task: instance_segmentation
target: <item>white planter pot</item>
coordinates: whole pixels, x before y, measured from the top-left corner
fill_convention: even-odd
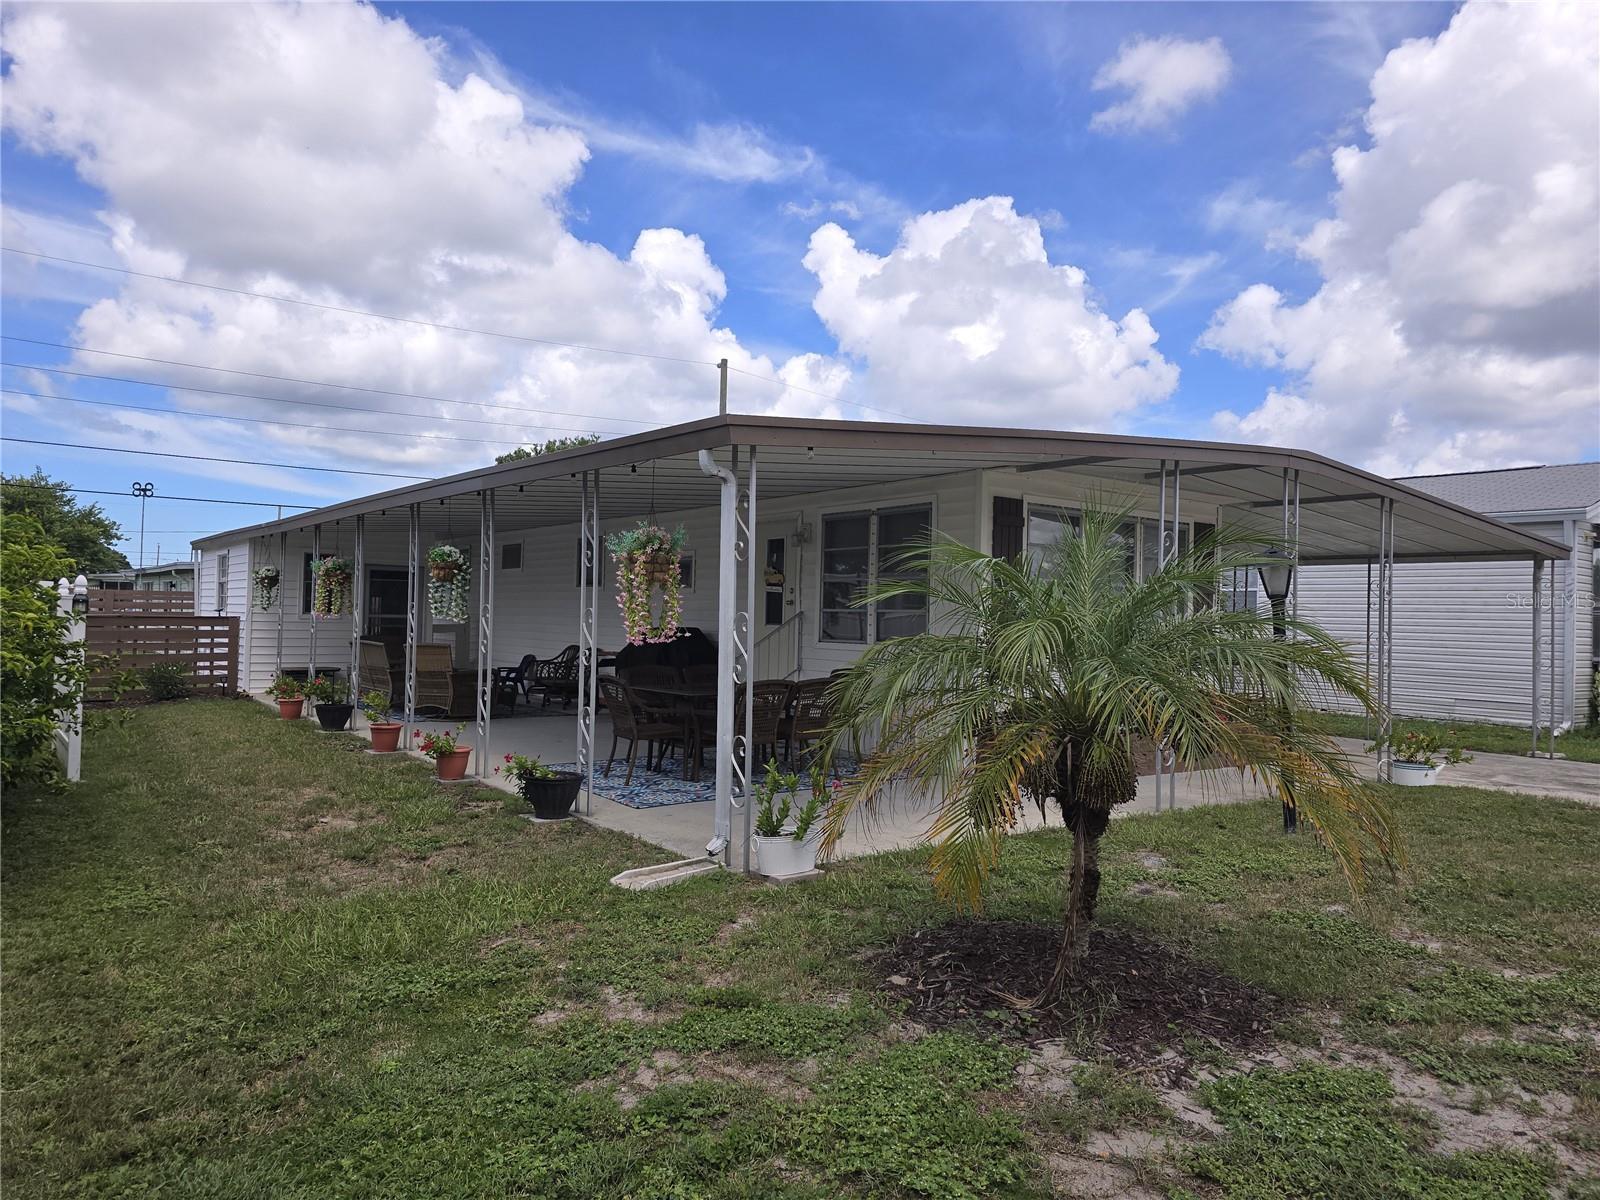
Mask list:
[[[1439,773],[1442,768],[1423,764],[1394,761],[1390,763],[1390,781],[1397,786],[1417,787],[1430,786],[1434,784]]]
[[[752,839],[755,846],[757,869],[763,876],[780,877],[806,873],[815,869],[819,838],[814,834],[799,842],[791,836],[766,837],[756,836]]]

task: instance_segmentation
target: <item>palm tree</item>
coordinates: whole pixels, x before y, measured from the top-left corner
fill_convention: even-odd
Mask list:
[[[1395,868],[1401,852],[1384,796],[1359,780],[1354,765],[1329,738],[1287,718],[1296,701],[1312,690],[1341,692],[1372,705],[1362,672],[1336,640],[1308,622],[1278,618],[1285,636],[1274,637],[1273,617],[1216,605],[1220,582],[1236,570],[1253,570],[1264,561],[1262,539],[1219,529],[1139,583],[1131,579],[1124,511],[1093,507],[1082,514],[1081,534],[1065,538],[1043,562],[997,560],[943,537],[896,564],[897,580],[875,588],[872,597],[923,596],[933,617],[929,632],[874,644],[832,690],[837,719],[823,751],[830,756],[845,744],[872,746],[828,813],[826,843],[837,842],[853,809],[871,811],[902,786],[934,794],[939,805],[928,831],[935,884],[958,907],[974,908],[1026,801],[1056,806],[1073,835],[1061,944],[1051,976],[1036,1004],[1058,1002],[1073,975],[1099,888],[1098,849],[1114,808],[1137,794],[1136,749],[1166,745],[1182,763],[1222,762],[1249,772],[1290,805],[1331,851],[1353,889],[1364,884],[1370,853]]]

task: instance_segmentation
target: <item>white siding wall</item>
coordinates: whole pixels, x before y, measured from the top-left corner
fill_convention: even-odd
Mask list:
[[[195,576],[194,601],[196,614],[210,616],[232,616],[240,618],[240,648],[239,671],[236,686],[242,689],[251,689],[249,665],[250,605],[251,548],[247,541],[206,550],[202,552]],[[227,577],[222,606],[218,606],[219,559],[227,555]]]
[[[817,618],[820,590],[820,523],[823,513],[929,502],[937,529],[971,543],[987,530],[975,511],[980,483],[978,474],[964,472],[913,483],[860,488],[765,502],[757,495],[758,531],[791,531],[802,522],[811,528],[811,541],[802,548],[791,543],[792,569],[801,573],[800,606],[805,616],[800,673],[818,676],[855,661],[864,647],[819,640]],[[522,569],[496,572],[494,665],[514,664],[524,654],[550,655],[578,640],[577,533],[576,513],[572,524],[498,534],[495,563],[505,542],[518,542],[522,548]],[[657,513],[658,524],[686,526],[687,551],[695,556],[695,586],[684,594],[684,625],[699,627],[717,641],[718,509],[711,505],[689,511]],[[311,622],[300,610],[304,557],[311,545],[310,532],[290,534],[280,591],[285,666],[303,666],[308,659]],[[250,615],[244,687],[265,690],[273,676],[279,614],[276,610]],[[366,565],[404,569],[407,557],[404,523],[370,521],[365,541]],[[606,649],[620,648],[624,639],[610,559],[601,554],[598,638]],[[476,658],[476,627],[434,626],[423,603],[421,641],[452,641],[458,665],[469,666]],[[317,622],[318,660],[325,665],[349,661],[350,622],[347,618]],[[476,531],[450,539],[467,551],[476,577]],[[276,536],[255,545],[259,561],[277,562]],[[605,521],[601,537],[638,519]],[[250,605],[247,572],[240,581],[242,604]],[[348,532],[338,552],[351,554]],[[324,552],[332,552],[325,533]]]
[[[1398,564],[1395,573],[1394,711],[1402,715],[1522,724],[1529,721],[1532,681],[1532,568],[1529,562]],[[1543,636],[1540,652],[1541,720],[1549,707],[1549,638],[1554,632],[1557,653],[1556,708],[1558,725],[1571,720],[1576,696],[1580,722],[1587,691],[1586,571],[1574,572],[1570,562],[1556,563],[1556,620],[1550,620],[1545,581],[1541,589]],[[1366,567],[1307,567],[1300,574],[1300,616],[1318,623],[1346,643],[1359,661],[1364,661],[1366,638]],[[1527,530],[1561,542],[1568,536],[1560,523],[1524,525]],[[1572,622],[1567,617],[1575,601],[1580,607]],[[1574,576],[1582,586],[1574,593]]]

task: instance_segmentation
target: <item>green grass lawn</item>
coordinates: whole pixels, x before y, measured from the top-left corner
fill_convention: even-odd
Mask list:
[[[1275,805],[1233,806],[1115,822],[1106,845],[1103,925],[1156,940],[1283,997],[1272,1053],[1244,1057],[1171,1031],[1172,1045],[1203,1066],[1181,1085],[1099,1055],[1092,1028],[1070,1045],[1032,1050],[973,1029],[930,1032],[886,999],[868,955],[911,930],[949,921],[915,852],[844,864],[815,884],[777,889],[721,875],[642,895],[609,887],[611,874],[659,858],[651,848],[579,822],[534,826],[508,810],[502,792],[435,786],[421,763],[361,755],[357,740],[283,722],[252,702],[192,702],[139,709],[126,724],[89,735],[83,785],[59,795],[4,796],[3,1191],[11,1197],[632,1197],[1049,1196],[1088,1191],[1138,1197],[1593,1197],[1600,1142],[1600,808],[1444,786],[1400,796],[1413,863],[1406,883],[1354,903],[1312,837],[1282,838]],[[1057,832],[1012,839],[986,915],[1053,922],[1066,844]]]
[[[1395,720],[1396,728],[1429,731],[1463,746],[1466,750],[1517,755],[1527,754],[1532,744],[1531,727],[1469,722],[1453,723],[1397,716]],[[1556,738],[1556,752],[1576,761],[1600,762],[1600,727],[1581,726]],[[1370,723],[1362,717],[1326,712],[1307,714],[1318,726],[1337,736],[1371,739]],[[1548,747],[1548,733],[1541,735],[1540,750]]]

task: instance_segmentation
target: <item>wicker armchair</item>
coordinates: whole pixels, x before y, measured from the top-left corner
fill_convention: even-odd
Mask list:
[[[357,691],[359,696],[371,691],[381,692],[392,706],[395,700],[395,680],[390,668],[387,649],[381,641],[362,639],[359,645]]]
[[[763,763],[762,753],[763,747],[771,752],[768,757],[776,759],[779,740],[784,736],[784,728],[794,684],[787,680],[757,681],[753,686],[751,731],[747,737],[754,749],[757,760]],[[742,685],[737,692],[735,708],[736,731],[744,734],[745,689]]]
[[[416,646],[416,678],[415,711],[435,710],[444,715],[451,714],[454,697],[453,686],[453,655],[451,645],[443,643],[425,643]]]

